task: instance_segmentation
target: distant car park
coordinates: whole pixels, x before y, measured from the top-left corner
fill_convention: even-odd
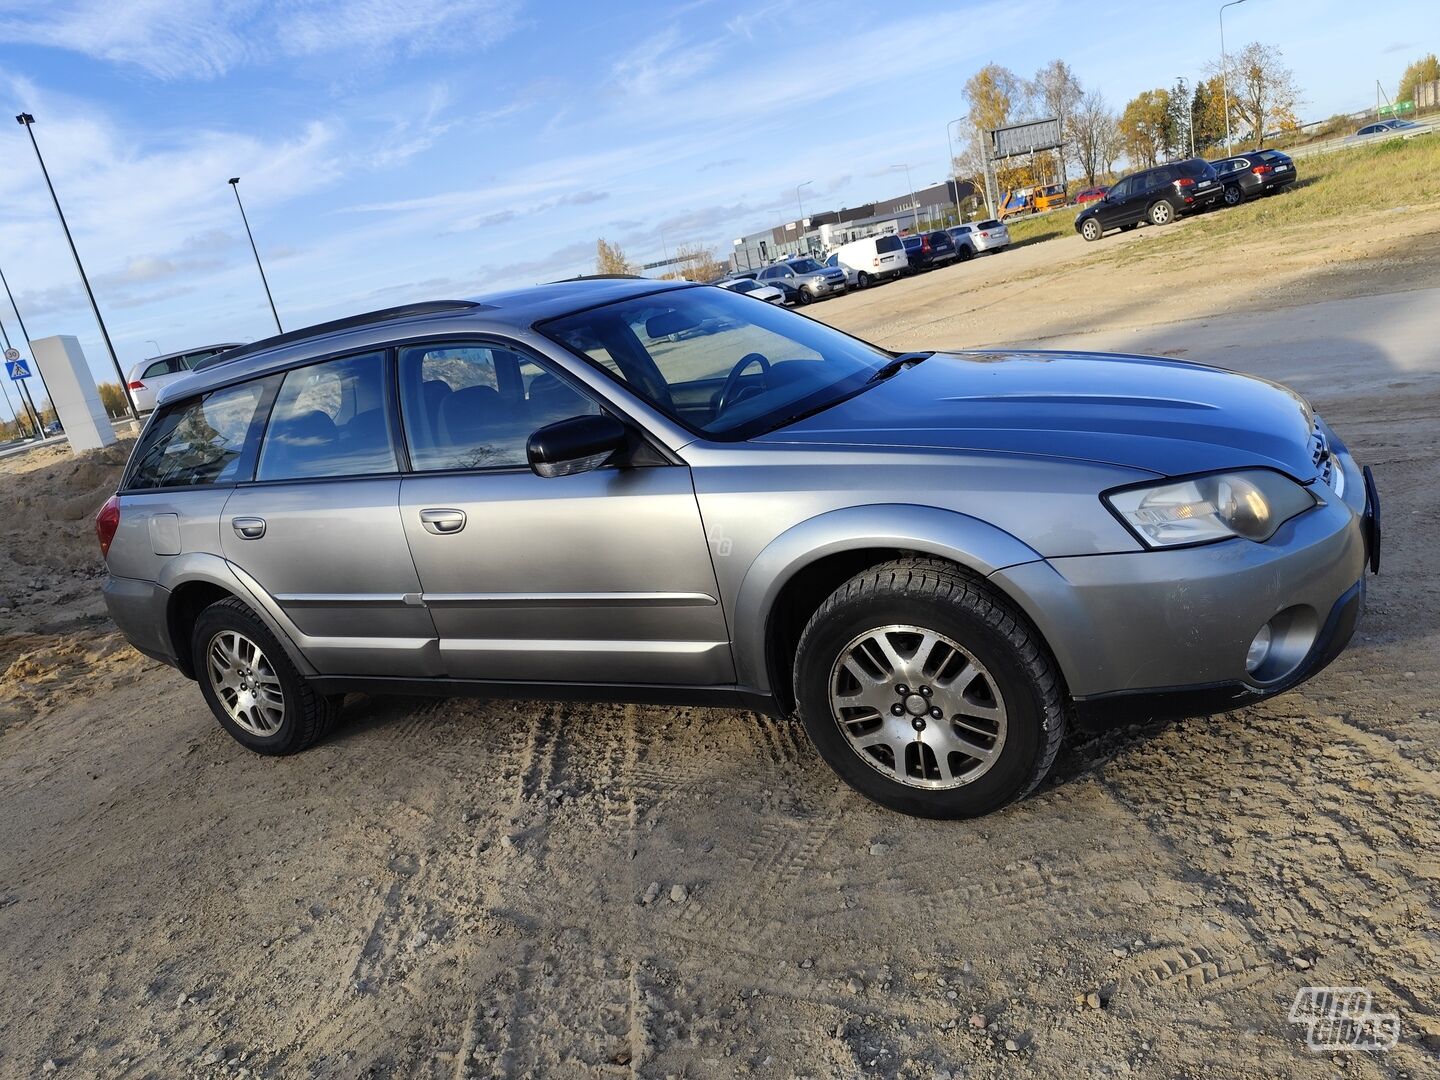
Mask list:
[[[903,238],[903,244],[911,270],[915,272],[933,269],[954,261],[958,258],[956,245],[949,233],[942,229],[917,235]]]

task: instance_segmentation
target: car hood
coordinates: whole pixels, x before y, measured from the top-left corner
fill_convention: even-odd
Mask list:
[[[1273,467],[1305,482],[1317,475],[1311,454],[1312,412],[1302,397],[1287,388],[1264,380],[1194,363],[1129,355],[1027,351],[939,353],[844,402],[761,437],[760,442],[910,447],[1015,453],[1109,464],[1169,475],[1251,466]]]

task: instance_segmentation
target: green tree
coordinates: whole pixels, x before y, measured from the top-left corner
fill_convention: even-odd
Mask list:
[[[1197,153],[1203,154],[1218,147],[1223,143],[1225,128],[1223,112],[1223,96],[1220,77],[1216,75],[1198,83],[1195,88],[1191,104]]]
[[[604,275],[617,274],[630,274],[634,272],[634,268],[625,256],[622,250],[618,244],[611,244],[601,237],[597,242],[596,273]]]
[[[1253,41],[1237,54],[1229,56],[1228,85],[1232,133],[1242,141],[1258,147],[1263,144],[1266,134],[1279,130],[1291,130],[1299,126],[1295,111],[1302,100],[1293,73],[1284,63],[1281,49]],[[1213,69],[1219,74],[1217,64]]]
[[[1405,70],[1399,82],[1396,101],[1412,100],[1418,85],[1440,80],[1440,59],[1432,53],[1410,64]]]

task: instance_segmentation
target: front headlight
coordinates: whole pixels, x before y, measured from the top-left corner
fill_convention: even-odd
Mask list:
[[[1318,504],[1312,493],[1281,474],[1267,470],[1257,469],[1216,474],[1105,493],[1102,498],[1117,516],[1149,547],[1168,547],[1242,537],[1257,542],[1268,540],[1283,523]]]

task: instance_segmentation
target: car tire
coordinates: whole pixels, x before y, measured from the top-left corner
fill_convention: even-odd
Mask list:
[[[1067,700],[1060,674],[1038,634],[1002,596],[949,562],[916,558],[893,561],[858,574],[832,593],[809,620],[797,646],[793,676],[800,717],[820,756],[857,792],[890,809],[919,817],[954,819],[987,814],[1031,793],[1051,770],[1066,726]]]
[[[802,288],[796,290],[796,295],[795,300],[798,305],[802,306],[807,305],[811,302],[813,298],[806,289]]]
[[[971,260],[974,256],[973,248],[967,244],[961,246],[958,250],[958,259],[962,262]]]
[[[1151,205],[1146,215],[1151,224],[1161,226],[1172,223],[1175,218],[1175,210],[1168,201],[1162,199]]]
[[[1228,185],[1224,188],[1223,199],[1224,205],[1228,207],[1238,206],[1245,201],[1245,195],[1243,189],[1237,184]]]
[[[1093,218],[1089,218],[1081,225],[1081,234],[1086,241],[1093,242],[1101,238],[1104,231],[1097,219]]]
[[[868,273],[862,271],[857,274],[857,287],[861,289],[867,288],[872,283]]]
[[[194,625],[190,639],[196,677],[205,699],[222,728],[246,748],[265,755],[289,755],[308,748],[327,733],[336,718],[340,698],[321,696],[298,670],[270,629],[240,599],[230,598],[203,609]]]

